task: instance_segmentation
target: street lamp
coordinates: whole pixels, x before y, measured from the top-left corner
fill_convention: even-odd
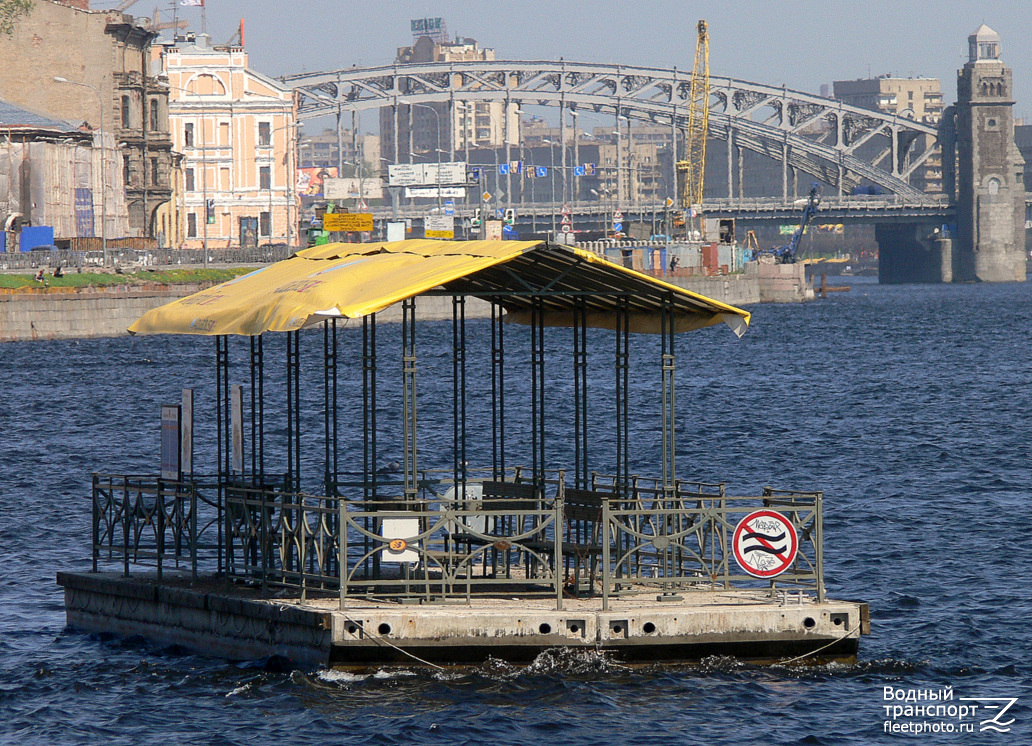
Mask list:
[[[437,192],[438,212],[440,215],[442,206],[441,191],[441,124],[439,112],[433,107],[423,104],[414,103],[409,105],[413,108],[423,108],[429,110],[434,114],[435,118],[437,137]]]
[[[53,80],[58,83],[75,85],[91,89],[97,94],[100,105],[101,171],[102,186],[100,199],[102,216],[101,224],[103,263],[105,267],[109,265],[109,260],[107,240],[106,197],[107,186],[106,173],[106,151],[104,117],[104,111],[106,107],[102,93],[97,87],[84,82],[72,81],[60,76],[54,76]]]
[[[551,164],[550,183],[551,199],[551,203],[550,207],[553,237],[556,231],[555,214],[555,162],[553,144],[552,140],[542,139],[542,143],[549,145]]]

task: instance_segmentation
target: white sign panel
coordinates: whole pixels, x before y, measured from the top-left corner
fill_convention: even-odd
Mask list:
[[[400,241],[405,240],[406,232],[406,222],[387,222],[387,236],[386,240],[389,242]]]
[[[329,199],[358,199],[363,197],[375,199],[382,198],[382,185],[379,178],[367,178],[361,179],[350,177],[348,178],[325,178],[323,182],[324,198]]]
[[[442,185],[465,184],[467,180],[466,175],[466,162],[448,162],[439,164],[435,163],[430,163],[424,164],[424,175],[425,179],[424,184],[431,185],[440,183]],[[438,179],[438,167],[440,167],[440,175]]]
[[[389,182],[389,186],[408,186],[425,184],[424,164],[393,164],[388,166]]]
[[[424,235],[426,238],[449,239],[454,239],[454,217],[445,215],[433,216],[428,215],[424,217]]]
[[[439,190],[435,187],[406,187],[404,195],[406,198],[419,197],[425,197],[436,198]],[[466,197],[466,191],[464,187],[441,187],[440,192],[440,197]]]

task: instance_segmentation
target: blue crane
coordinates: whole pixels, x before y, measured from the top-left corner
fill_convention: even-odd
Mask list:
[[[813,183],[810,190],[806,206],[800,223],[788,243],[780,247],[760,251],[759,254],[772,254],[777,264],[791,264],[797,262],[797,251],[803,234],[807,226],[811,222],[817,211],[820,201],[820,189],[819,184]]]

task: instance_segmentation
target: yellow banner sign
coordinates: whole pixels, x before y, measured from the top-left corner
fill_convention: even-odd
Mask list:
[[[454,239],[454,230],[425,230],[424,235],[425,238],[443,239]]]
[[[373,219],[373,215],[369,213],[326,213],[323,217],[323,230],[333,232],[363,232],[372,231],[374,226]]]

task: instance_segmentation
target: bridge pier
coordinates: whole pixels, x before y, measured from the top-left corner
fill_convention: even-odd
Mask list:
[[[928,223],[893,223],[876,225],[875,235],[879,248],[879,283],[884,284],[923,283],[948,283],[953,281],[953,247],[950,238],[943,238],[936,226]]]

